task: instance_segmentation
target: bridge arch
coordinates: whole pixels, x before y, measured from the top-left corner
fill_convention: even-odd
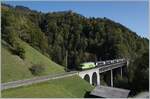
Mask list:
[[[92,75],[92,85],[97,85],[97,73],[95,71]]]
[[[87,73],[84,77],[84,81],[85,80],[90,83],[90,77]]]

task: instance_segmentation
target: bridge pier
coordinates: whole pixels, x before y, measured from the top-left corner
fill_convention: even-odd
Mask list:
[[[97,77],[97,85],[100,85],[100,74],[98,72]]]
[[[111,85],[113,88],[113,68],[111,71]]]
[[[89,77],[90,75],[90,83],[92,86],[92,75],[90,73]]]
[[[121,75],[122,78],[122,67],[120,67]]]

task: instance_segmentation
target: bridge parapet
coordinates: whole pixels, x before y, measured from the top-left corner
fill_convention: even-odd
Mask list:
[[[126,62],[120,62],[122,63],[112,64],[101,67],[99,67],[99,71],[100,73],[104,72],[117,68],[121,67],[126,66]]]

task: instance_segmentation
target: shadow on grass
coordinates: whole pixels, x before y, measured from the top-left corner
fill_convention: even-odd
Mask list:
[[[90,91],[87,91],[84,96],[84,98],[101,98],[96,96],[90,95]]]

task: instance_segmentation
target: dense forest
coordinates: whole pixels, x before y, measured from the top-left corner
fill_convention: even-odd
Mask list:
[[[87,18],[72,11],[53,12],[45,13],[34,11],[22,6],[18,6],[14,7],[6,4],[2,4],[2,39],[6,41],[15,47],[17,45],[18,47],[17,39],[21,39],[40,51],[45,55],[50,58],[54,61],[64,66],[68,65],[68,68],[76,68],[81,62],[88,61],[105,60],[110,59],[121,58],[134,59],[139,56],[143,54],[148,47],[148,38],[143,38],[139,36],[134,32],[122,25],[107,18],[93,18],[95,17]]]
[[[76,68],[80,63],[90,61],[104,60],[120,58],[125,58],[130,60],[130,64],[128,68],[129,70],[128,81],[124,79],[118,79],[119,84],[116,85],[122,84],[126,88],[134,90],[135,93],[144,90],[148,90],[149,86],[148,82],[149,80],[148,74],[149,72],[149,63],[148,65],[149,57],[149,39],[145,38],[139,36],[128,28],[116,22],[105,17],[103,18],[96,18],[92,17],[88,18],[76,13],[72,11],[50,12],[46,13],[38,12],[22,6],[18,6],[14,7],[6,4],[2,4],[1,11],[1,33],[2,39],[11,45],[14,49],[15,53],[23,59],[25,58],[24,55],[25,51],[19,42],[19,40],[23,40],[52,60],[59,64],[68,68]],[[144,86],[138,86],[142,84]]]

